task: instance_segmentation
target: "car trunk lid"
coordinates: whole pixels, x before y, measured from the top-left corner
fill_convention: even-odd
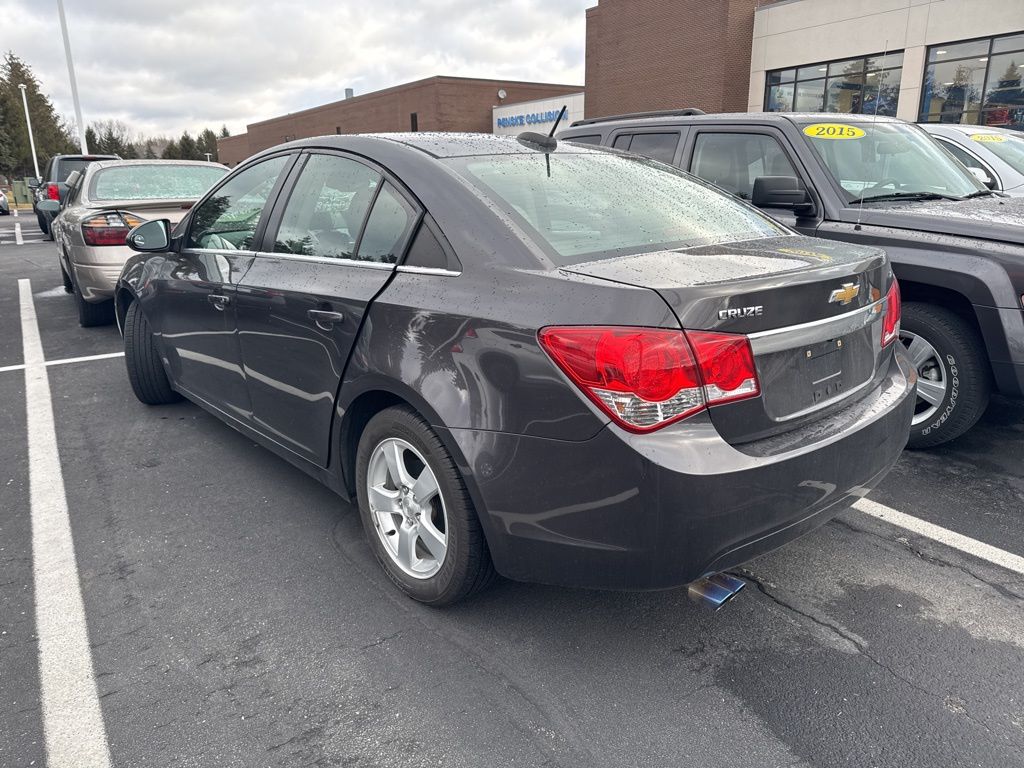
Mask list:
[[[656,290],[674,311],[683,329],[746,334],[750,340],[761,388],[760,397],[711,407],[711,416],[717,428],[729,442],[742,443],[792,429],[834,411],[869,391],[889,359],[891,345],[883,348],[881,340],[885,298],[893,277],[884,253],[877,249],[796,236],[615,257],[564,267],[562,271]]]

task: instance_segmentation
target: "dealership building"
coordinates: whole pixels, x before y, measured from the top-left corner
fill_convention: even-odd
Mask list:
[[[232,166],[251,154],[291,139],[325,134],[394,131],[478,131],[512,135],[527,130],[549,132],[562,106],[568,107],[565,124],[581,118],[693,106],[708,112],[779,111],[819,111],[893,115],[910,121],[957,122],[1024,129],[1024,0],[600,0],[586,11],[585,87],[578,85],[436,76],[250,124],[247,133],[218,141],[220,160]]]
[[[708,111],[809,111],[879,113],[913,121],[956,122],[1024,128],[1024,0],[622,0],[601,0],[587,12],[586,95],[588,117],[647,110],[695,107]]]

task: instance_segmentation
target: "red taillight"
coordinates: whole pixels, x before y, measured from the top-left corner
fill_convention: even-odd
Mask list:
[[[103,212],[83,220],[82,225],[83,240],[86,244],[92,246],[112,246],[125,245],[127,236],[130,230],[145,221],[139,217],[128,213],[110,212]]]
[[[585,394],[620,425],[630,431],[643,432],[654,430],[703,410],[707,405],[756,396],[759,390],[751,349],[747,338],[739,335],[629,327],[548,327],[538,333],[541,345],[553,360]]]
[[[898,283],[894,277],[886,298],[886,303],[881,341],[884,348],[898,337],[901,317],[901,298]]]
[[[48,199],[53,200],[58,200],[59,202],[60,197],[59,192],[59,188],[58,184],[54,183],[47,183],[47,195]]]

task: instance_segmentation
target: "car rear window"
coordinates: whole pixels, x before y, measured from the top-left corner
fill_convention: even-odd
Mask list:
[[[217,181],[226,173],[228,169],[215,166],[202,166],[170,164],[115,166],[99,170],[93,175],[88,198],[95,202],[129,200],[178,199],[198,199]]]
[[[773,237],[790,232],[755,209],[674,168],[640,158],[630,158],[604,152],[560,153],[539,153],[466,157],[446,161],[531,235],[557,265],[625,254]]]
[[[53,180],[60,182],[66,181],[69,175],[76,171],[82,171],[93,161],[86,159],[60,159],[58,163],[56,171],[57,178]]]

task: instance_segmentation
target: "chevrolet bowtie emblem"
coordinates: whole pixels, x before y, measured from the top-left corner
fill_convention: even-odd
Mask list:
[[[841,288],[832,291],[828,299],[829,303],[839,303],[843,305],[849,305],[859,294],[860,289],[859,285],[852,283],[844,283]]]

